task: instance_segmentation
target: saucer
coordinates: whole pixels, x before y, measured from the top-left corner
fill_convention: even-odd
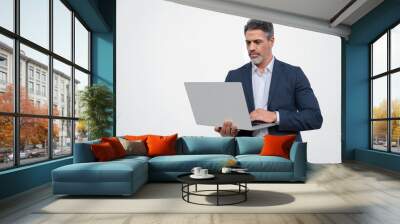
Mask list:
[[[203,175],[196,175],[192,174],[191,176],[190,174],[190,178],[197,179],[210,179],[215,177],[215,176],[211,174]]]

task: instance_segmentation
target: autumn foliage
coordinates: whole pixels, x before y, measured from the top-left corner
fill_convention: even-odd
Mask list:
[[[387,121],[377,121],[373,122],[373,133],[374,139],[385,140],[386,140],[387,134]],[[382,101],[381,101],[379,105],[373,108],[373,118],[386,118],[388,117],[387,108],[387,101],[386,100]],[[392,142],[395,142],[399,140],[400,136],[400,122],[396,120],[392,121],[391,125],[392,131]],[[400,100],[396,99],[395,99],[393,100],[392,101],[391,108],[392,112],[391,113],[391,117],[396,117],[396,118],[400,117]]]
[[[20,148],[24,149],[26,145],[33,145],[42,144],[43,146],[47,143],[48,137],[48,118],[43,118],[21,117],[20,120]],[[0,116],[0,148],[13,148],[13,116]],[[20,108],[21,114],[48,115],[48,107],[46,106],[34,105],[33,101],[30,100],[25,88],[21,87],[20,90]],[[13,85],[8,85],[5,93],[0,93],[0,111],[5,112],[13,112],[14,103],[13,90]],[[53,138],[58,138],[59,132],[59,128],[56,124],[53,127]]]

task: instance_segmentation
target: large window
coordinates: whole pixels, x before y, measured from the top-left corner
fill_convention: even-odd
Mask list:
[[[90,85],[90,32],[86,26],[63,0],[0,0],[1,11],[0,16],[0,170],[14,168],[20,166],[72,155],[74,141],[87,140],[87,131],[84,122],[80,122],[79,93],[85,86]],[[20,22],[14,25],[14,21]]]
[[[382,35],[370,45],[371,59],[371,130],[371,149],[396,153],[400,153],[400,24],[390,29]]]

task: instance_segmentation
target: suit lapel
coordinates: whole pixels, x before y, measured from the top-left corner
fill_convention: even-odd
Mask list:
[[[273,68],[272,75],[269,92],[268,101],[268,109],[270,109],[271,99],[275,99],[273,97],[276,93],[278,86],[278,85],[280,82],[279,80],[281,76],[281,63],[279,60],[275,59]]]
[[[248,102],[247,108],[248,106],[249,113],[253,111],[255,106],[254,105],[254,100],[252,84],[252,72],[251,67],[252,69],[251,63],[248,63],[246,69],[245,75],[243,79],[243,87],[246,99],[246,102]]]

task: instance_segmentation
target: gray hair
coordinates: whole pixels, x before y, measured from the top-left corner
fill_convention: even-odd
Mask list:
[[[257,29],[261,30],[265,32],[267,36],[267,38],[270,38],[274,36],[274,31],[273,24],[269,22],[254,19],[250,19],[247,23],[244,28],[244,33],[245,33],[249,30],[257,30]]]

